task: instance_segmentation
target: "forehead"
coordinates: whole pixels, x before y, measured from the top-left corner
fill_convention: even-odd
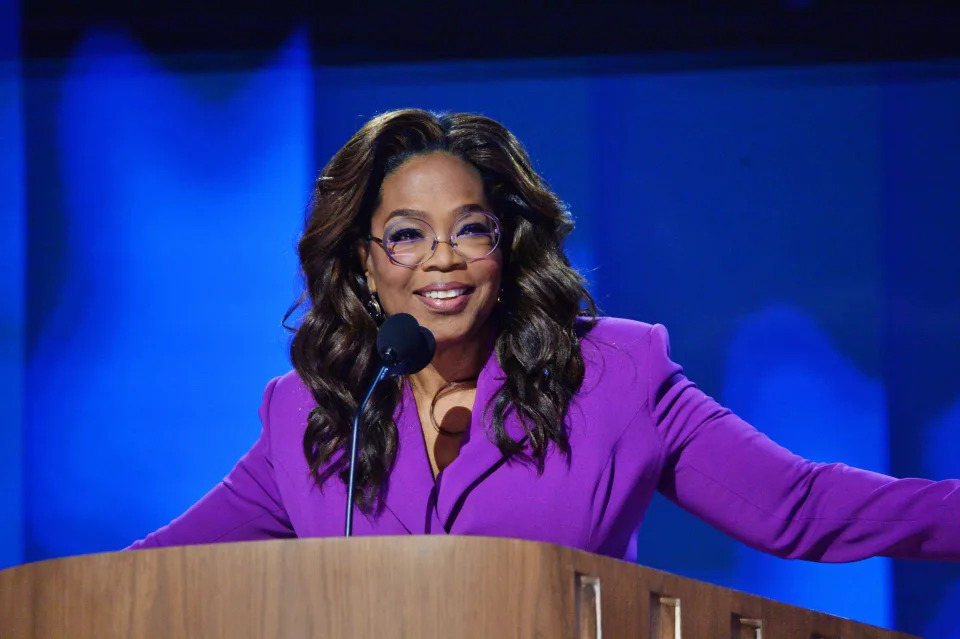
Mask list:
[[[380,205],[374,213],[374,219],[382,219],[399,209],[407,209],[431,216],[441,216],[454,213],[469,204],[486,205],[482,180],[478,171],[473,166],[450,154],[438,152],[411,158],[384,179],[381,189]]]

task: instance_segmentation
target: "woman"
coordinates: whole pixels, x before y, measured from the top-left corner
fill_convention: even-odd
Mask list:
[[[597,319],[594,303],[562,252],[562,241],[573,226],[563,206],[533,169],[520,143],[498,123],[481,116],[402,110],[371,119],[331,160],[317,181],[308,222],[299,247],[308,307],[292,341],[293,372],[268,383],[261,408],[262,435],[223,482],[174,522],[134,544],[133,548],[280,537],[340,535],[343,525],[347,450],[352,416],[378,365],[374,347],[378,324],[385,315],[407,312],[434,333],[438,347],[432,363],[418,374],[381,383],[364,412],[355,496],[361,515],[355,520],[354,534],[477,534],[553,542],[615,557],[633,559],[632,539],[655,490],[748,545],[780,556],[825,561],[851,561],[875,555],[931,559],[960,559],[960,481],[900,480],[836,464],[814,464],[785,451],[698,390],[670,360],[665,328],[621,319]]]

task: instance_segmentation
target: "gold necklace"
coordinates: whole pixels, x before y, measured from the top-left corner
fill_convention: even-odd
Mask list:
[[[466,431],[466,429],[459,431],[454,431],[447,429],[440,425],[435,425],[436,428],[439,434],[449,437],[459,437],[463,436]]]

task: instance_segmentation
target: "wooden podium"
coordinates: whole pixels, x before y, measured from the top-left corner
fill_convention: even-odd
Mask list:
[[[584,552],[541,543],[476,537],[415,536],[287,540],[170,548],[81,556],[35,563],[0,571],[0,639],[208,638],[213,639],[337,637],[370,639],[499,638],[586,639],[593,638],[684,639],[906,639],[909,635],[885,630]]]

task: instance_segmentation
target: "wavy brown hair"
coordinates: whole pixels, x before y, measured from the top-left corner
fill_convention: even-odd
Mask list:
[[[484,411],[493,415],[490,435],[505,456],[519,456],[542,469],[550,442],[567,455],[570,449],[565,420],[570,401],[583,383],[584,369],[578,333],[591,327],[596,318],[596,307],[579,274],[572,268],[561,247],[573,224],[567,209],[533,168],[523,146],[505,127],[488,117],[459,113],[439,115],[417,109],[387,112],[371,119],[333,156],[316,181],[306,226],[297,248],[306,288],[299,302],[288,312],[285,321],[301,306],[306,307],[291,343],[291,361],[318,404],[309,415],[302,445],[312,476],[320,487],[335,474],[345,481],[352,417],[380,365],[375,348],[377,324],[366,309],[367,291],[357,247],[369,235],[372,213],[378,207],[383,179],[412,156],[433,152],[447,152],[477,168],[489,201],[503,228],[503,289],[494,320],[499,329],[494,350],[507,378]],[[364,511],[375,510],[381,502],[397,452],[398,435],[393,416],[401,396],[403,380],[382,381],[362,414],[355,498]],[[516,441],[505,432],[504,421],[512,411],[520,418],[527,440]]]

